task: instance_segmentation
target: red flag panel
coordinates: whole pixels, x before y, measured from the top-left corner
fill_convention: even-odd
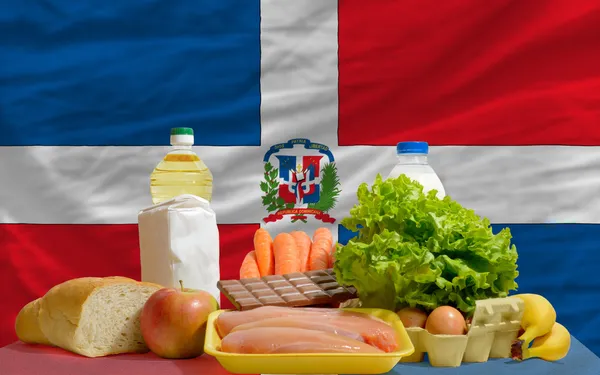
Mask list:
[[[457,1],[413,0],[404,1],[380,0],[367,7],[362,0],[346,0],[339,3],[339,145],[393,145],[402,140],[426,140],[432,145],[600,145],[600,11],[600,2],[593,0],[570,2],[559,0],[543,2],[500,0],[487,1],[483,7],[478,0]]]

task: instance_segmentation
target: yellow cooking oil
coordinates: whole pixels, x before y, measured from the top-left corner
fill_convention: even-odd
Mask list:
[[[171,131],[171,141],[172,149],[155,168],[151,175],[150,182],[150,190],[153,203],[157,204],[171,199],[183,194],[192,194],[203,198],[209,201],[212,199],[213,177],[211,172],[206,165],[192,149],[194,142],[193,128],[173,128]]]

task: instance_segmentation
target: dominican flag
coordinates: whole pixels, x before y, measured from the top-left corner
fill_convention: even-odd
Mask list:
[[[544,294],[555,306],[560,322],[598,355],[600,348],[600,68],[600,5],[596,0],[567,1],[463,0],[294,0],[180,1],[8,0],[0,12],[0,278],[3,306],[0,310],[0,346],[15,341],[13,321],[20,308],[56,284],[75,277],[121,275],[140,279],[137,213],[150,205],[149,175],[169,149],[169,128],[190,127],[195,130],[196,151],[214,173],[213,209],[217,212],[221,241],[221,279],[237,278],[241,261],[252,248],[252,235],[262,224],[274,232],[294,227],[309,232],[321,225],[332,227],[341,243],[353,235],[337,227],[356,200],[358,185],[390,172],[396,162],[395,144],[400,141],[427,141],[431,145],[429,160],[443,182],[448,195],[492,221],[496,230],[509,226],[519,253],[520,291]]]

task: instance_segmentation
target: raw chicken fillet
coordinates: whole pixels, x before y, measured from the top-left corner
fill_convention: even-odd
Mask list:
[[[384,322],[357,316],[339,315],[331,315],[315,316],[300,315],[295,316],[261,319],[248,323],[239,325],[233,328],[232,333],[244,330],[269,327],[294,328],[299,328],[331,333],[346,337],[372,345],[386,352],[392,352],[398,349],[398,339],[395,331],[390,325]]]
[[[344,316],[350,316],[361,317],[365,319],[370,319],[382,322],[382,321],[369,315],[361,313],[344,311],[339,309],[317,308],[295,308],[271,306],[264,306],[252,310],[242,311],[230,311],[220,314],[216,321],[216,328],[221,339],[231,332],[236,326],[264,319],[283,317],[301,317]]]
[[[236,331],[225,336],[221,343],[221,351],[231,353],[248,354],[303,353],[383,353],[383,351],[363,342],[344,336],[329,332],[317,331],[308,329],[285,327],[262,327]]]

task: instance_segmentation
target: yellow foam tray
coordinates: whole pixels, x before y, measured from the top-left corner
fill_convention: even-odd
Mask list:
[[[366,353],[305,353],[283,354],[242,354],[220,352],[221,340],[216,330],[215,323],[218,316],[226,310],[219,310],[214,312],[208,317],[207,330],[204,349],[206,354],[213,356],[227,371],[237,374],[381,374],[389,372],[402,358],[411,355],[414,351],[414,347],[402,323],[396,314],[392,311],[380,309],[352,308],[347,308],[342,310],[360,312],[372,315],[389,323],[397,333],[399,348],[396,352],[376,354]]]

